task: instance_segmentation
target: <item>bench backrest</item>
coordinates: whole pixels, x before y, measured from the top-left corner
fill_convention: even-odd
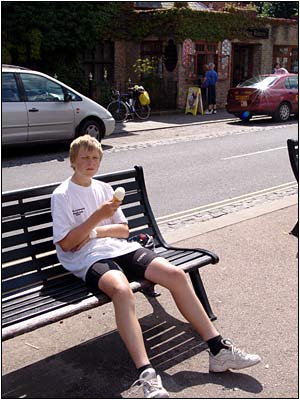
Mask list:
[[[63,275],[70,274],[59,264],[52,239],[52,222],[50,202],[52,192],[59,184],[55,184],[47,185],[3,193],[2,200],[2,293],[12,293],[22,288],[35,286]],[[94,178],[111,184],[114,189],[118,186],[124,186],[126,193],[123,203],[122,209],[129,222],[130,234],[147,233],[154,237],[156,244],[164,244],[150,206],[147,195],[142,167],[137,166],[130,170],[100,175]]]
[[[287,142],[288,152],[291,165],[293,172],[298,183],[299,177],[299,155],[298,140],[290,139],[288,139]]]

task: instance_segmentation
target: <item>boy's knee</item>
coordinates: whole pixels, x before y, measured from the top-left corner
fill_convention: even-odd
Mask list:
[[[170,272],[170,277],[171,281],[176,282],[181,282],[186,280],[186,275],[184,271],[181,268],[177,267],[173,267]]]
[[[112,300],[117,299],[124,300],[122,301],[130,300],[134,299],[133,293],[128,282],[128,284],[122,282],[114,284],[110,289],[109,297],[110,296]]]

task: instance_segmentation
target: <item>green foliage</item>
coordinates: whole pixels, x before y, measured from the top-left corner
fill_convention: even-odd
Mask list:
[[[114,21],[118,19],[121,12],[120,2],[67,2],[63,1],[57,2],[44,2],[40,1],[30,2],[25,1],[15,2],[7,2],[5,1],[1,3],[2,7],[2,38],[4,50],[14,62],[20,62],[27,66],[31,67],[36,65],[36,61],[43,59],[52,62],[56,52],[63,52],[73,57],[74,52],[78,54],[89,48],[93,48],[97,42],[109,36],[111,27]]]
[[[79,55],[75,54],[71,57],[61,52],[56,54],[55,58],[49,65],[44,65],[42,69],[44,73],[52,76],[57,75],[59,80],[70,86],[76,90],[84,94],[88,94],[88,82],[85,76],[83,67],[82,66],[83,58]]]
[[[5,60],[31,67],[38,67],[56,63],[56,54],[62,54],[68,59],[78,62],[83,52],[87,49],[93,49],[96,44],[106,39],[142,40],[148,36],[154,34],[161,38],[172,37],[177,41],[181,41],[187,38],[214,41],[238,38],[245,41],[248,37],[247,27],[258,28],[265,26],[266,21],[262,15],[277,16],[282,16],[294,14],[297,8],[297,2],[254,2],[262,16],[258,18],[249,11],[253,11],[253,2],[249,6],[249,10],[243,10],[233,7],[232,3],[227,3],[228,12],[195,11],[185,6],[187,2],[177,2],[174,8],[163,10],[135,11],[121,2],[96,2],[36,1],[32,2],[22,1],[16,2],[2,1],[2,53]]]
[[[299,9],[299,3],[294,1],[295,2],[290,2],[276,1],[274,2],[255,2],[255,4],[259,13],[263,16],[267,17],[282,18],[290,18],[293,16],[298,15]]]
[[[100,83],[99,90],[100,88],[100,94],[99,99],[94,99],[97,101],[106,108],[109,103],[110,103],[111,99],[111,90],[112,88],[110,84],[107,80],[104,80],[104,81]]]
[[[150,94],[151,99],[152,107],[162,107],[162,93],[163,89],[162,85],[162,81],[159,77],[159,75],[157,72],[158,65],[158,61],[157,57],[147,57],[145,58],[141,58],[137,59],[133,65],[134,71],[140,75],[140,82]]]
[[[174,3],[174,7],[181,8],[187,8],[188,6],[188,2],[186,1],[175,1]]]
[[[246,40],[249,36],[247,29],[248,27],[255,28],[260,28],[265,26],[266,22],[265,18],[257,18],[253,12],[253,9],[241,11],[235,13],[199,11],[195,11],[188,8],[174,8],[165,10],[137,11],[131,13],[131,17],[127,19],[126,29],[120,25],[116,31],[118,38],[127,39],[143,40],[146,37],[154,34],[161,38],[171,37],[178,41],[182,41],[187,38],[194,40],[201,38],[203,40],[216,41],[224,40],[224,38],[231,39],[237,38]]]
[[[157,61],[155,57],[150,57],[152,58],[141,58],[137,59],[135,63],[133,64],[134,72],[136,72],[145,75],[150,75],[155,73],[157,65]]]

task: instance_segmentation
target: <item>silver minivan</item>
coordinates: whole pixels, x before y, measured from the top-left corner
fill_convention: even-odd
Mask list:
[[[111,114],[102,106],[59,81],[43,73],[16,66],[2,65],[2,145],[8,145],[64,141],[69,141],[78,136],[87,133],[101,141],[103,137],[111,134],[115,127],[115,121]]]

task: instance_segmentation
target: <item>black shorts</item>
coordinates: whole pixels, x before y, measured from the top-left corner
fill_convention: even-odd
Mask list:
[[[88,270],[86,276],[86,284],[90,290],[99,290],[98,284],[100,279],[107,271],[114,270],[118,270],[123,272],[129,280],[136,278],[144,278],[144,276],[146,269],[153,259],[157,258],[159,256],[151,250],[142,247],[132,252],[125,254],[121,256],[110,259],[100,260],[93,264]]]

